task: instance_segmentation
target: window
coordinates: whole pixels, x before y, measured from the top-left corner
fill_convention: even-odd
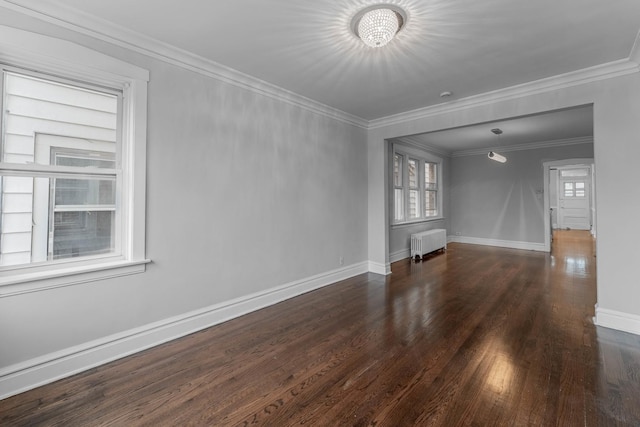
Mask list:
[[[408,171],[409,193],[409,219],[414,219],[419,218],[420,214],[420,193],[418,181],[419,182],[418,177],[419,171],[418,161],[414,159],[408,159]]]
[[[403,161],[404,157],[402,155],[395,153],[394,156],[394,170],[393,174],[394,188],[394,204],[395,210],[394,221],[400,221],[404,219],[404,199],[403,176]]]
[[[15,266],[80,257],[118,254],[116,240],[120,239],[116,215],[116,191],[122,184],[117,172],[115,154],[118,149],[118,124],[121,93],[93,89],[13,68],[3,67],[3,103],[4,108],[1,152],[0,219],[0,266]]]
[[[48,250],[48,259],[63,259],[71,257],[110,254],[116,251],[116,179],[78,179],[58,178],[53,180],[49,205],[49,229],[51,237]],[[52,149],[52,164],[73,166],[84,168],[93,167],[115,169],[114,154],[88,150],[70,152],[58,149]]]
[[[582,198],[586,196],[585,189],[585,182],[581,182],[575,181],[577,182],[564,182],[564,198]]]
[[[425,162],[424,165],[425,170],[424,174],[425,178],[425,217],[434,217],[438,215],[438,185],[437,170],[438,168],[436,163],[429,162]]]
[[[442,214],[440,209],[441,201],[441,180],[440,176],[441,160],[423,153],[424,157],[419,156],[412,150],[403,151],[405,147],[395,146],[393,156],[393,190],[394,194],[393,201],[394,205],[393,209],[394,213],[393,222],[399,224],[437,218],[441,218]]]
[[[0,155],[0,285],[13,285],[54,278],[57,285],[64,284],[64,276],[75,275],[73,283],[144,271],[144,239],[146,154],[146,99],[147,71],[68,42],[0,26],[0,101],[2,105]]]
[[[564,178],[567,177],[585,177],[589,175],[589,170],[586,168],[575,168],[571,169],[561,169],[560,172],[560,176]]]

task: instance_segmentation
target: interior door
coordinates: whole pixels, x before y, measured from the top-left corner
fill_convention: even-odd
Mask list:
[[[591,199],[590,192],[590,173],[589,168],[572,168],[568,169],[561,169],[558,182],[559,209],[558,216],[558,227],[564,229],[590,230],[591,226],[590,203]]]

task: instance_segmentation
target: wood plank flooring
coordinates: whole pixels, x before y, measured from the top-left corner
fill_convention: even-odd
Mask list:
[[[315,426],[640,426],[640,337],[592,325],[596,298],[593,244],[587,232],[558,232],[552,254],[450,243],[447,252],[428,256],[423,262],[401,261],[394,264],[391,277],[367,274],[315,291],[186,337],[17,396],[0,401],[0,425],[118,426],[257,425],[280,426],[306,425]]]

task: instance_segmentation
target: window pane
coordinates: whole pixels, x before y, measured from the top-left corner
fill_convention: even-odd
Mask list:
[[[115,183],[113,180],[101,179],[95,179],[91,180],[83,179],[54,179],[54,188],[55,202],[56,206],[65,205],[115,205]]]
[[[589,172],[590,171],[586,168],[582,168],[578,169],[572,169],[560,170],[560,176],[563,177],[579,177],[588,176]]]
[[[109,253],[114,250],[114,240],[113,235],[115,211],[64,211],[54,213],[52,260]]]
[[[418,182],[417,171],[418,173],[417,165],[417,161],[412,159],[409,159],[408,163],[409,181],[409,187],[411,188],[415,188],[418,186]]]
[[[115,169],[115,161],[113,160],[102,159],[97,157],[95,158],[80,157],[80,155],[75,156],[71,155],[66,155],[57,153],[55,157],[55,164],[57,165],[79,167],[107,168]],[[91,154],[85,154],[86,156]]]
[[[48,80],[11,72],[5,72],[5,89],[3,99],[4,112],[3,161],[8,163],[31,164],[55,164],[50,158],[50,148],[62,146],[82,150],[115,152],[117,125],[118,98],[114,95]],[[92,167],[114,167],[98,161]],[[75,166],[72,159],[68,159],[60,165]]]
[[[399,155],[400,154],[395,154],[394,157],[394,186],[398,187],[402,187],[403,183],[402,182],[402,168],[403,156]]]
[[[419,191],[417,190],[410,190],[409,193],[409,217],[412,218],[418,218],[419,216],[419,208],[420,204],[419,195]]]
[[[53,236],[48,249],[48,259],[54,260],[73,257],[87,256],[110,253],[114,251],[115,213],[115,181],[107,179],[66,179],[59,178],[51,180],[51,189],[55,204],[50,209],[50,216],[54,216],[49,234]]]
[[[576,192],[575,196],[578,197],[585,197],[585,191],[583,190],[576,190]]]
[[[0,227],[0,266],[13,266],[66,258],[113,253],[115,249],[115,181],[105,178],[87,178],[79,179],[5,176],[0,176],[1,182],[2,221]]]
[[[575,188],[578,189],[584,189],[585,187],[585,183],[583,182],[576,182],[575,184]]]
[[[433,163],[428,163],[428,161],[425,165],[425,188],[431,188],[436,189],[437,181],[437,164]]]
[[[57,179],[54,181],[55,201],[56,205],[90,205],[107,204],[111,205],[115,204],[115,181],[108,179],[99,180],[75,179]],[[115,168],[115,162],[112,153],[104,153],[92,151],[78,150],[71,150],[58,147],[51,147],[52,164],[58,165],[80,167]]]
[[[43,178],[20,177],[4,175],[0,176],[1,184],[0,188],[1,194],[2,218],[0,232],[0,240],[1,244],[0,253],[0,266],[30,264],[32,256],[32,227],[34,222],[33,209],[33,192],[34,186],[40,183],[48,183],[49,179]]]
[[[427,190],[425,193],[425,217],[432,217],[438,215],[437,206],[437,191],[433,191]]]
[[[564,186],[565,191],[568,190],[573,190],[573,183],[571,182],[566,182],[565,181]]]
[[[573,197],[574,195],[573,190],[565,190],[564,195],[566,197]]]
[[[395,207],[395,215],[394,217],[396,221],[399,221],[404,220],[404,194],[402,189],[395,189],[395,201],[394,199]]]

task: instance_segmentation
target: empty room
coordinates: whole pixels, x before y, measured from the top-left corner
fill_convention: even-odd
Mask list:
[[[637,0],[477,1],[463,0],[317,1],[0,0],[0,426],[204,425],[329,426],[640,426],[640,280],[634,265],[638,262],[640,155],[640,4]]]

